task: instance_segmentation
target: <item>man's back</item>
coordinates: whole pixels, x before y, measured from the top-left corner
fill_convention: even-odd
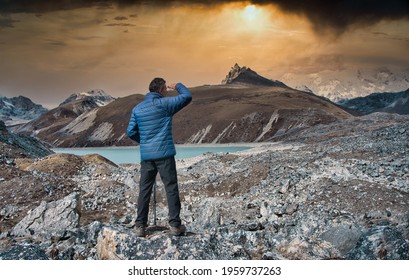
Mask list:
[[[132,139],[140,141],[141,160],[149,160],[169,157],[176,155],[176,150],[174,144],[172,130],[172,116],[191,102],[192,96],[188,89],[182,83],[178,83],[175,88],[180,94],[174,97],[164,97],[160,94],[155,92],[151,92],[146,95],[144,100],[133,109],[127,132]]]

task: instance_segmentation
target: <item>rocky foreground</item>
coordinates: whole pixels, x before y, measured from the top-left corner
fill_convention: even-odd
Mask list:
[[[409,259],[409,116],[376,113],[362,117],[355,117],[325,125],[319,125],[288,135],[279,142],[257,144],[253,149],[237,153],[209,153],[197,158],[177,161],[183,209],[182,218],[189,232],[180,238],[168,235],[166,198],[159,178],[156,211],[156,226],[150,227],[147,238],[137,238],[132,228],[138,192],[139,165],[117,165],[97,155],[80,157],[71,155],[53,154],[38,159],[18,158],[3,161],[0,173],[0,259],[278,259]]]

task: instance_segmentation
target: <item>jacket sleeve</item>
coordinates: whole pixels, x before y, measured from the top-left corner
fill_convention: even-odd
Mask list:
[[[167,97],[166,100],[166,105],[165,103],[166,108],[172,115],[175,114],[190,103],[192,99],[192,96],[190,92],[181,82],[176,85],[176,89],[178,92],[180,94],[174,97]]]
[[[137,123],[135,114],[132,112],[130,120],[128,125],[127,132],[128,137],[137,142],[140,143],[140,139],[139,128]]]

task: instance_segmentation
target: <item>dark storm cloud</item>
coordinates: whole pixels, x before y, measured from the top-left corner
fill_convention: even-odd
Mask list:
[[[392,0],[384,1],[362,0],[329,1],[321,0],[299,1],[293,0],[279,0],[275,1],[254,1],[257,2],[273,2],[279,5],[283,11],[288,12],[302,14],[308,17],[317,31],[329,27],[339,33],[343,32],[350,27],[356,25],[370,25],[384,19],[393,20],[405,18],[409,20],[409,2],[406,0]]]
[[[228,0],[221,1],[217,0],[181,0],[177,1],[161,0],[152,1],[140,0],[55,0],[51,1],[45,0],[0,0],[0,13],[6,14],[17,12],[23,12],[40,13],[57,10],[73,9],[82,7],[95,6],[102,8],[108,8],[115,4],[124,7],[131,5],[144,5],[167,6],[176,4],[179,5],[216,5],[224,3],[241,2],[249,2],[262,5],[274,4],[279,6],[285,12],[305,15],[311,22],[317,31],[323,30],[329,28],[339,33],[343,32],[350,27],[356,25],[369,25],[384,19],[394,19],[409,18],[409,0],[392,0],[384,1],[362,0],[340,0],[336,1],[324,0],[272,0],[268,1],[264,0],[240,1]],[[4,22],[3,25],[10,24],[9,22]]]
[[[14,20],[9,17],[0,17],[0,28],[13,28],[14,26],[13,22],[19,22],[16,20]]]

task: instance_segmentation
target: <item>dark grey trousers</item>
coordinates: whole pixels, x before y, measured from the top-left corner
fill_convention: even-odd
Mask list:
[[[180,213],[181,205],[179,195],[175,158],[173,156],[167,158],[155,160],[147,160],[141,162],[141,170],[139,192],[138,202],[137,217],[135,224],[137,226],[147,226],[149,210],[149,205],[154,182],[157,174],[159,172],[161,179],[164,184],[167,197],[169,216],[169,224],[172,226],[178,226],[181,224]]]

